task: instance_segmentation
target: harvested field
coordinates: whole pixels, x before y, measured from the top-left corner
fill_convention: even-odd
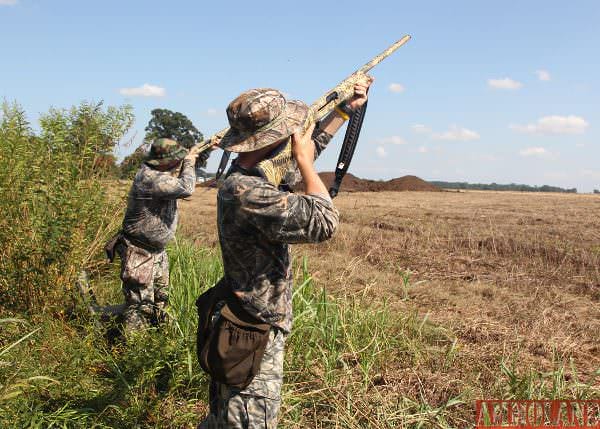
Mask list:
[[[566,368],[558,383],[578,379],[600,388],[597,376],[600,365],[600,236],[600,197],[587,195],[471,191],[467,192],[413,192],[343,193],[334,201],[341,212],[341,225],[334,239],[323,245],[294,246],[295,257],[307,256],[316,281],[333,296],[366,295],[375,303],[385,301],[398,312],[415,312],[451,332],[456,339],[454,357],[440,370],[421,372],[408,362],[391,362],[381,391],[423,396],[431,404],[442,404],[451,397],[465,393],[468,398],[496,397],[502,394],[501,375],[526,377],[533,371],[551,371],[562,365]],[[191,200],[182,204],[181,232],[203,246],[216,246],[214,190],[199,190]]]

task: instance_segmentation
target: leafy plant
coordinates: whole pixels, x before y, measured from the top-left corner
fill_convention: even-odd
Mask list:
[[[60,304],[63,309],[65,293],[70,290],[79,271],[94,264],[95,258],[109,233],[113,230],[118,202],[108,200],[102,181],[110,171],[110,152],[131,126],[134,117],[129,106],[102,108],[102,103],[84,103],[70,109],[53,109],[41,116],[39,133],[34,132],[23,110],[15,103],[11,105],[5,102],[2,106],[0,124],[0,205],[3,214],[0,223],[0,308],[21,311],[45,310]]]

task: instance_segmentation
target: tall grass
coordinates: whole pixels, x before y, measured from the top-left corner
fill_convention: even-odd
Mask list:
[[[194,304],[198,295],[216,282],[223,272],[219,256],[214,250],[200,249],[185,241],[179,241],[168,249],[171,263],[171,324],[159,330],[149,330],[122,343],[108,343],[104,336],[106,329],[99,329],[85,318],[68,322],[47,318],[40,323],[35,334],[21,340],[29,329],[0,334],[1,339],[12,346],[0,359],[19,363],[19,374],[13,380],[26,380],[39,375],[50,378],[32,382],[20,389],[20,393],[0,402],[0,428],[194,428],[207,412],[207,379],[198,366],[195,354],[196,309]],[[281,428],[448,428],[472,426],[473,392],[467,387],[445,393],[435,403],[425,399],[425,389],[431,389],[425,378],[441,379],[449,368],[460,364],[461,350],[451,333],[411,313],[398,313],[385,302],[373,303],[362,295],[333,298],[312,278],[308,260],[295,264],[296,282],[293,298],[295,318],[294,327],[286,342],[285,378],[280,423]],[[499,369],[493,384],[488,386],[491,397],[512,398],[551,394],[555,396],[584,395],[589,398],[600,393],[593,386],[565,376],[566,368],[550,374],[525,374],[507,363]],[[118,283],[108,281],[95,286],[116,289],[102,296],[118,295]],[[0,365],[0,380],[10,379],[11,367]]]

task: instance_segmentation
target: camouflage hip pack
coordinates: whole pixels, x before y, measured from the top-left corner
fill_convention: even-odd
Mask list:
[[[120,231],[107,242],[104,249],[110,262],[114,262],[115,253],[118,253],[121,259],[121,267],[120,278],[125,283],[131,284],[146,285],[151,283],[153,278],[154,262],[154,256],[152,252],[134,244]]]
[[[199,297],[196,302],[199,317],[197,337],[197,351],[200,367],[211,376],[212,380],[235,388],[242,389],[246,388],[258,372],[268,342],[271,326],[252,317],[244,311],[225,280],[221,279],[217,284]]]

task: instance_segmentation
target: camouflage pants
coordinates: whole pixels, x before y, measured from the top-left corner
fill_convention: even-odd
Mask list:
[[[151,326],[156,326],[165,319],[165,309],[168,303],[169,267],[168,254],[164,251],[153,254],[153,267],[152,280],[150,283],[142,285],[135,283],[123,283],[122,289],[124,294],[126,307],[124,314],[124,320],[125,330],[128,332],[136,331]]]
[[[232,388],[226,385],[211,381],[209,396],[211,412],[207,417],[197,428],[202,429],[222,429],[226,428],[245,429],[272,429],[277,427],[277,421],[281,400],[280,392],[283,380],[283,368],[285,336],[281,330],[271,329],[269,340],[259,371],[249,386],[242,390]]]

